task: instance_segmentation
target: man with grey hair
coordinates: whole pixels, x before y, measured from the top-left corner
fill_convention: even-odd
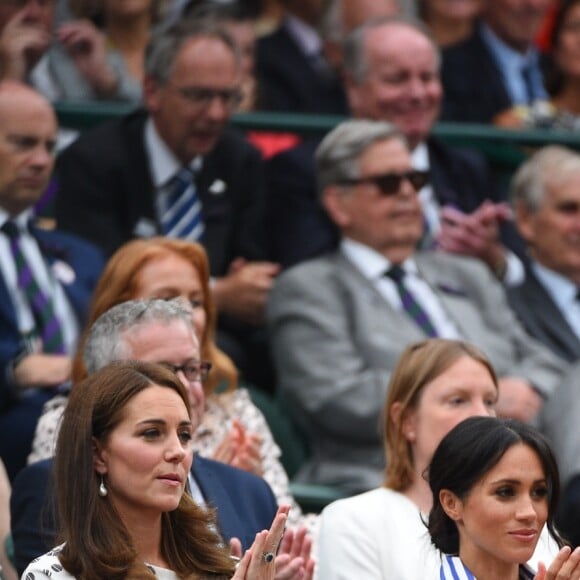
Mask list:
[[[561,516],[558,529],[575,545],[580,545],[580,434],[577,426],[580,412],[578,379],[580,363],[580,154],[562,146],[550,145],[539,150],[520,166],[511,183],[511,193],[518,228],[528,247],[530,261],[524,282],[519,286],[509,289],[508,296],[511,305],[529,333],[573,366],[554,399],[547,404],[543,414],[541,427],[551,439],[560,467],[563,490]]]
[[[516,224],[527,245],[530,261],[525,280],[522,284],[509,290],[508,295],[512,306],[530,334],[540,340],[555,353],[570,362],[580,360],[580,303],[578,297],[580,281],[580,154],[564,147],[552,145],[542,148],[528,159],[518,170],[511,182],[511,194],[516,216]]]
[[[58,226],[92,240],[109,255],[129,239],[161,234],[202,243],[208,254],[213,281],[212,291],[220,316],[220,343],[251,380],[256,380],[252,372],[263,367],[261,356],[249,351],[249,346],[260,340],[260,328],[268,292],[279,266],[265,260],[262,217],[263,171],[260,155],[242,136],[226,125],[240,101],[240,57],[234,41],[222,27],[210,21],[199,20],[180,23],[154,37],[147,51],[144,90],[145,108],[88,131],[60,155],[57,165],[58,189],[55,209]]]
[[[417,191],[428,181],[428,173],[414,169],[404,138],[390,123],[351,119],[339,125],[324,138],[316,154],[322,204],[341,235],[338,251],[303,263],[285,271],[276,281],[268,306],[268,319],[281,393],[288,400],[289,408],[309,435],[314,456],[299,474],[299,479],[340,486],[352,493],[381,485],[384,474],[384,457],[379,422],[392,370],[407,344],[430,337],[461,338],[479,346],[490,358],[500,378],[498,412],[530,422],[541,408],[543,397],[548,397],[559,384],[565,364],[525,333],[508,306],[502,286],[479,261],[438,252],[415,251],[423,232],[423,217]]]
[[[209,371],[208,363],[199,360],[199,346],[194,330],[191,312],[180,299],[169,301],[157,299],[125,302],[113,307],[98,318],[89,330],[84,351],[84,361],[89,373],[94,372],[114,361],[131,359],[157,363],[172,369],[188,389],[194,430],[201,422],[204,406],[202,382]],[[244,550],[251,545],[256,533],[269,527],[277,509],[275,498],[267,483],[257,476],[228,465],[195,455],[189,480],[190,492],[198,504],[215,507],[220,532],[225,541],[236,537]],[[20,474],[12,500],[12,524],[18,568],[25,567],[27,562],[45,551],[44,541],[53,546],[55,538],[46,538],[55,527],[53,521],[43,526],[43,538],[38,529],[45,491],[51,464],[49,460],[32,464]],[[280,557],[276,578],[285,579],[303,578],[300,571],[305,565],[298,543],[287,542]],[[62,405],[58,412],[65,411]],[[36,528],[34,535],[29,532]]]

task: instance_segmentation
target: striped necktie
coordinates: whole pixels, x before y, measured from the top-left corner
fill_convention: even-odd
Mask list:
[[[163,232],[167,237],[186,239],[193,241],[199,240],[203,234],[204,228],[202,217],[202,206],[196,190],[193,171],[188,167],[184,167],[174,176],[172,189],[169,194],[166,207],[161,219]]]
[[[39,336],[43,343],[43,352],[54,354],[65,354],[65,349],[62,328],[60,322],[55,314],[53,297],[47,294],[41,289],[27,260],[21,248],[21,237],[17,225],[11,221],[6,221],[1,230],[7,235],[15,265],[18,285],[24,294],[31,308]]]
[[[428,315],[415,298],[404,283],[404,279],[406,274],[404,269],[398,265],[394,265],[384,274],[394,281],[404,309],[407,313],[425,333],[428,337],[437,337],[438,335]]]

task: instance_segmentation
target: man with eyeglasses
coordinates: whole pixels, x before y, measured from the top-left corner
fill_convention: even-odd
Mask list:
[[[278,277],[268,304],[268,318],[281,394],[287,399],[289,408],[308,434],[314,455],[298,475],[298,479],[343,487],[346,491],[358,492],[382,485],[384,477],[384,455],[379,423],[392,370],[407,344],[433,337],[462,339],[477,345],[489,356],[500,378],[498,414],[533,421],[543,402],[558,386],[565,364],[527,335],[507,305],[502,286],[480,261],[439,252],[415,250],[423,234],[423,215],[417,192],[430,176],[413,168],[405,137],[389,123],[365,120],[350,120],[339,125],[324,138],[316,153],[320,201],[342,236],[337,251],[292,267]]]
[[[91,327],[84,349],[84,360],[89,373],[95,372],[113,361],[131,359],[158,363],[176,371],[177,375],[187,388],[190,397],[193,428],[200,426],[204,410],[204,396],[202,382],[211,368],[211,364],[199,360],[199,345],[196,337],[190,312],[180,299],[169,301],[157,300],[129,301],[115,306],[101,316]],[[250,546],[258,532],[269,527],[277,509],[276,500],[268,484],[262,479],[248,472],[200,456],[195,454],[189,479],[190,492],[199,505],[215,508],[220,533],[225,542],[237,537],[244,551]],[[45,499],[45,493],[51,499],[50,482],[51,459],[32,464],[21,472],[15,484],[11,504],[12,531],[17,568],[21,572],[31,560],[56,544],[54,515],[50,513],[51,503]],[[291,580],[302,577],[300,573],[302,555],[298,545],[302,540],[292,546],[292,542],[287,543],[280,554],[276,578]],[[57,410],[62,415],[66,401]]]
[[[266,299],[273,279],[278,272],[278,265],[264,260],[262,201],[263,193],[262,163],[259,153],[232,129],[225,127],[240,101],[240,56],[235,41],[217,24],[200,20],[180,23],[154,37],[147,51],[144,87],[144,108],[86,133],[59,156],[57,167],[58,190],[55,208],[58,226],[88,238],[110,254],[129,239],[160,234],[201,242],[208,253],[213,281],[212,290],[220,315],[220,343],[251,380],[256,380],[252,370],[264,368],[261,355],[255,365],[250,346],[260,342],[260,330]]]

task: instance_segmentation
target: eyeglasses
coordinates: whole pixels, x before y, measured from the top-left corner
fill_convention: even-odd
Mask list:
[[[243,99],[242,92],[238,89],[230,89],[216,90],[203,87],[180,87],[170,84],[183,98],[196,107],[200,109],[204,109],[210,106],[214,99],[219,99],[223,106],[229,110],[234,110],[239,106]]]
[[[384,196],[395,196],[400,190],[403,179],[409,181],[416,192],[423,188],[429,181],[430,175],[429,171],[412,170],[411,171],[399,173],[395,172],[386,173],[381,175],[369,176],[344,180],[338,185],[355,185],[365,183],[370,183],[376,186]]]
[[[191,382],[200,381],[206,381],[213,364],[208,361],[195,361],[191,360],[181,365],[176,365],[166,362],[158,363],[176,374],[181,371],[187,380]]]

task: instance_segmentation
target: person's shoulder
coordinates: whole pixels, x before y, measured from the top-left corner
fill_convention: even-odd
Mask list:
[[[63,545],[60,545],[33,560],[24,571],[22,578],[26,580],[38,580],[48,578],[52,580],[68,580],[75,578],[66,571],[59,560],[59,556],[62,550]]]
[[[299,286],[306,285],[314,290],[325,290],[319,285],[326,281],[329,281],[336,276],[339,270],[340,259],[338,252],[334,251],[298,263],[286,269],[276,278],[275,287],[294,286]]]
[[[59,160],[65,160],[71,155],[84,153],[92,155],[96,155],[96,149],[110,152],[116,151],[121,147],[125,147],[125,141],[128,136],[132,136],[136,138],[142,139],[143,129],[149,114],[144,109],[141,108],[120,116],[115,116],[84,131],[67,147],[62,152],[59,156]]]
[[[443,64],[445,65],[456,60],[467,60],[468,58],[473,56],[485,48],[481,35],[481,32],[479,26],[475,26],[471,34],[464,39],[445,47],[442,51]]]
[[[251,473],[233,466],[198,455],[194,457],[194,468],[197,461],[197,468],[213,473],[212,475],[227,483],[236,487],[242,484],[246,486],[250,485],[268,490],[270,488],[263,478]]]
[[[93,258],[103,261],[104,257],[100,249],[92,243],[74,234],[56,229],[52,230],[48,230],[40,228],[35,228],[35,234],[40,243],[42,249],[52,253],[58,254],[59,251],[65,251],[73,250],[83,254],[89,255]]]

